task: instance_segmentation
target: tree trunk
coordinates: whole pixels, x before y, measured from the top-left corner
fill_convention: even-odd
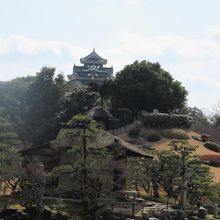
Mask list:
[[[142,186],[145,192],[148,194],[150,189],[149,185],[149,183],[147,188],[146,188],[142,180]]]
[[[159,198],[160,197],[159,192],[159,188],[157,184],[154,184],[153,187],[153,194],[155,198]]]
[[[37,197],[36,200],[36,212],[37,216],[40,216],[42,212],[43,208],[43,200],[41,195]]]
[[[135,189],[138,193],[138,198],[140,195],[139,188],[138,187],[137,180],[135,180]]]

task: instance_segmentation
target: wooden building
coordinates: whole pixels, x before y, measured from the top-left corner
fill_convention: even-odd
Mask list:
[[[45,173],[50,173],[54,167],[67,164],[73,159],[68,152],[71,148],[79,148],[82,144],[82,138],[78,136],[73,135],[73,129],[67,127],[61,129],[56,139],[50,142],[43,145],[38,146],[25,149],[20,151],[24,157],[25,163],[36,162],[42,162],[44,165]],[[116,169],[112,170],[112,182],[116,181],[122,174],[123,170],[126,166],[127,161],[127,157],[140,157],[153,158],[152,154],[149,154],[147,150],[141,147],[133,145],[103,130],[98,133],[95,141],[89,139],[87,146],[88,150],[103,148],[108,149],[108,151],[112,156],[113,160],[121,161]],[[48,195],[53,196],[57,194],[59,188],[59,193],[66,192],[70,192],[73,186],[74,180],[71,176],[67,175],[63,175],[55,179],[51,179],[47,182],[47,186],[45,194]],[[121,190],[121,187],[115,187],[115,190]],[[126,181],[123,179],[122,184]]]

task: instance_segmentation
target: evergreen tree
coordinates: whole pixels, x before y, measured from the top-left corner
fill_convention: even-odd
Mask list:
[[[123,107],[130,108],[136,117],[142,110],[151,111],[156,108],[161,112],[167,112],[171,109],[178,108],[180,109],[184,107],[186,100],[187,91],[181,84],[181,83],[173,79],[173,77],[166,71],[162,69],[159,63],[152,63],[144,61],[139,62],[137,61],[130,65],[126,65],[124,69],[117,73],[116,77],[114,81],[114,86],[112,103],[114,108]]]

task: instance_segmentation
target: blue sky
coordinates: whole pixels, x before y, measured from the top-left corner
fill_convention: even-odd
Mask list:
[[[217,103],[220,97],[220,0],[214,0],[118,0],[18,0],[0,0],[1,5],[0,22],[0,80],[9,80],[19,76],[34,75],[43,66],[55,66],[58,72],[62,72],[67,75],[72,73],[72,67],[74,63],[79,64],[79,58],[88,55],[94,47],[100,55],[108,60],[108,64],[113,65],[115,73],[134,60],[142,60],[157,61],[189,90],[188,105],[204,108],[210,108]]]

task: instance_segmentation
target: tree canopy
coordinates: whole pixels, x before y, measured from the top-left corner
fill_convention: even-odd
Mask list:
[[[185,105],[186,101],[187,92],[185,88],[183,87],[179,81],[174,80],[172,76],[166,71],[162,69],[159,63],[154,63],[143,61],[136,61],[132,64],[128,65],[116,75],[114,82],[113,97],[112,101],[115,108],[119,107],[123,107],[130,108],[133,112],[134,115],[136,115],[142,110],[151,111],[156,108],[161,112],[166,112],[171,109],[177,108],[181,109]]]

